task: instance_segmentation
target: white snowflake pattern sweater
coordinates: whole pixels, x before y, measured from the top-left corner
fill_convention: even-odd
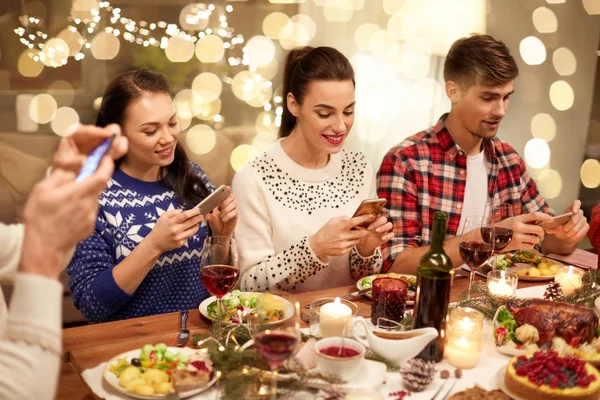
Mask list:
[[[206,234],[205,225],[180,248],[163,253],[133,295],[121,290],[113,278],[112,269],[131,253],[135,248],[150,232],[162,213],[176,209],[183,209],[173,191],[166,188],[159,182],[145,182],[129,176],[118,168],[108,183],[107,189],[99,197],[100,208],[94,233],[78,245],[67,271],[70,276],[69,285],[76,306],[90,322],[105,322],[196,308],[209,295],[200,278],[200,253]],[[215,189],[198,165],[192,163],[194,171],[199,174],[210,192]]]
[[[371,257],[362,257],[355,248],[348,255],[329,258],[327,263],[320,262],[308,244],[308,237],[315,233],[332,218],[342,216],[351,217],[362,200],[377,197],[373,170],[364,155],[343,150],[331,156],[327,165],[321,169],[306,169],[295,163],[285,152],[279,140],[266,152],[249,163],[238,172],[233,179],[232,190],[236,198],[239,215],[235,233],[238,244],[241,273],[241,290],[302,292],[354,284],[358,278],[380,272],[382,260],[379,248]]]

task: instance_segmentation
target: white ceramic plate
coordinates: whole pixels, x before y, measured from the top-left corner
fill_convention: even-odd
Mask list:
[[[493,261],[495,256],[491,256],[482,266],[475,270],[475,274],[483,277],[487,279],[487,273],[493,269]],[[549,276],[541,276],[537,277],[531,276],[519,276],[518,279],[522,281],[549,281],[554,279],[555,275]],[[527,263],[515,263],[513,267],[507,269],[507,271],[515,273],[520,270],[530,268],[535,266]],[[554,260],[550,260],[552,264],[557,264],[559,268],[563,268],[566,266],[558,261]],[[463,270],[470,271],[469,267],[465,264],[461,266]],[[540,257],[545,257],[539,253],[534,251],[533,253]],[[515,252],[510,252],[511,257]]]
[[[496,382],[498,386],[498,388],[510,397],[515,400],[528,400],[521,397],[517,396],[513,393],[506,387],[505,380],[505,375],[507,367],[508,366],[503,366],[505,367],[500,368],[496,375]]]
[[[274,325],[287,320],[293,316],[295,311],[293,304],[284,298],[279,296],[273,295],[277,298],[283,301],[285,306],[283,319],[270,323]],[[207,310],[208,305],[217,300],[215,296],[211,296],[200,303],[199,308],[199,312],[206,318],[212,321],[216,320],[209,316]],[[261,294],[256,292],[243,292],[241,293]],[[225,325],[235,325],[232,323],[228,322],[224,322]],[[225,299],[229,298],[230,294],[228,294],[222,298]]]
[[[164,394],[158,394],[151,396],[140,395],[128,392],[126,389],[119,384],[119,378],[114,373],[110,371],[110,367],[118,362],[119,359],[124,358],[129,362],[130,362],[132,358],[139,358],[142,349],[137,349],[122,353],[114,357],[107,363],[103,373],[103,377],[106,383],[119,392],[133,398],[148,400],[164,399],[168,396]],[[214,374],[212,379],[205,386],[189,391],[179,393],[179,397],[182,399],[188,398],[202,392],[212,386],[217,380],[216,374]],[[189,357],[196,352],[190,348],[168,347],[168,350],[176,353],[180,352]]]
[[[363,289],[362,284],[363,280],[367,278],[370,278],[374,279],[380,277],[390,277],[390,275],[390,273],[384,273],[382,274],[377,274],[364,277],[357,281],[356,286],[358,290],[362,290]],[[398,278],[404,277],[408,278],[412,278],[416,280],[416,275],[402,274],[391,273],[393,274],[391,277]],[[407,300],[406,305],[414,305],[414,300]],[[365,294],[365,295],[370,298],[372,297],[370,291]],[[415,293],[413,291],[409,291],[409,295],[410,293],[414,297]]]

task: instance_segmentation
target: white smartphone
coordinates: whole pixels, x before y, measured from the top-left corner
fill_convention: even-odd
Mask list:
[[[222,185],[213,192],[193,208],[199,208],[201,215],[205,216],[211,212],[216,208],[228,197],[230,193],[225,185]]]
[[[561,215],[555,216],[552,222],[543,222],[538,225],[543,228],[545,232],[546,231],[550,229],[556,228],[561,226],[565,224],[569,221],[570,221],[573,216],[573,212],[569,212]]]
[[[79,182],[92,175],[97,169],[103,158],[109,151],[114,140],[117,135],[113,134],[109,138],[105,140],[92,151],[88,156],[77,177],[76,176],[76,181]]]
[[[366,229],[371,223],[377,219],[384,207],[387,201],[385,198],[378,198],[376,199],[371,199],[363,200],[355,212],[352,218],[363,215],[368,214],[372,216],[371,220],[356,226],[352,229]]]

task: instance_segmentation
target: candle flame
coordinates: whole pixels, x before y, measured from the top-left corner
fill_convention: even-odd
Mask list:
[[[466,348],[468,347],[468,343],[465,337],[464,336],[456,342],[457,345],[461,347]]]
[[[335,304],[341,304],[341,301],[339,297],[336,297],[334,301]]]
[[[573,265],[569,266],[568,275],[570,277],[572,277],[573,271],[573,266],[571,266]]]
[[[506,280],[505,273],[506,275],[506,271],[502,270],[501,273],[501,278],[500,283],[503,284],[504,284]]]

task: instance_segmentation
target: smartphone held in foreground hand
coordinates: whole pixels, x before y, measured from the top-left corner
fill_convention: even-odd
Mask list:
[[[352,229],[365,229],[374,221],[378,218],[384,207],[387,201],[386,199],[382,198],[378,198],[376,199],[371,199],[363,200],[357,209],[352,218],[368,214],[372,216],[371,220],[356,226]]]
[[[114,140],[117,135],[113,134],[109,138],[105,140],[89,154],[76,179],[77,183],[92,175],[96,171],[100,164],[103,158],[109,151]]]
[[[574,214],[573,212],[569,212],[561,215],[555,216],[552,222],[543,222],[538,225],[544,229],[544,231],[546,231],[559,227],[565,224],[569,221],[570,221]]]
[[[231,194],[225,185],[221,185],[201,202],[193,208],[199,208],[201,215],[205,216],[211,212],[216,208]]]

